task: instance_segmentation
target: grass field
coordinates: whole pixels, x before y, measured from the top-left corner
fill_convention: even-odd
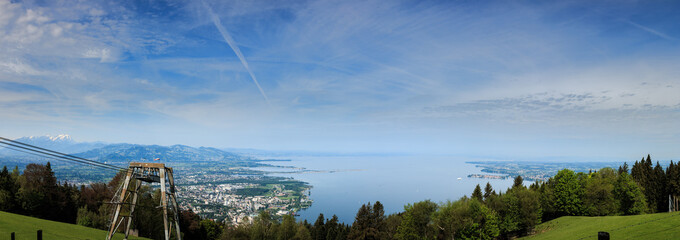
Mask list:
[[[537,234],[523,238],[524,239],[597,239],[597,235],[599,231],[609,232],[611,239],[680,239],[680,213],[675,212],[673,213],[664,213],[629,216],[589,217],[563,217],[546,222],[536,227]]]
[[[15,232],[16,240],[35,240],[37,236],[37,230],[41,229],[43,232],[43,239],[49,240],[54,239],[105,239],[107,232],[102,230],[90,228],[82,226],[39,219],[0,211],[0,239],[10,239],[11,232]],[[123,239],[123,234],[117,234],[113,239]],[[147,239],[145,238],[140,238],[132,237],[129,239]]]

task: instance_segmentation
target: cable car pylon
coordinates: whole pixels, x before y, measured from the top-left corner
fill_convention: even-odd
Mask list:
[[[121,225],[125,225],[124,229],[125,239],[128,239],[140,188],[143,182],[152,183],[160,183],[161,195],[160,208],[162,208],[165,240],[170,240],[171,233],[173,232],[173,225],[176,232],[176,239],[181,240],[181,236],[179,224],[179,208],[177,202],[172,168],[165,167],[164,163],[144,163],[132,162],[127,170],[125,178],[121,188],[116,193],[113,199],[112,204],[114,208],[110,223],[109,231],[106,239],[111,240]],[[167,191],[166,182],[168,183],[169,191]]]

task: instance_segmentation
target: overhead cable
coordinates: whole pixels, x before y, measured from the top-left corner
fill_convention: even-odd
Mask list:
[[[35,155],[40,154],[39,156],[50,158],[58,160],[63,160],[75,162],[92,166],[104,168],[118,171],[127,169],[112,165],[103,163],[67,154],[47,149],[24,143],[2,137],[0,137],[0,144],[4,144],[12,147],[7,149],[18,151],[21,149],[33,152],[29,154]],[[29,152],[22,151],[21,152],[27,153]]]

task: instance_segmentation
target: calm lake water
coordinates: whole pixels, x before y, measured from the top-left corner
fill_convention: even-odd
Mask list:
[[[429,157],[401,156],[379,157],[371,156],[369,157],[290,157],[291,162],[271,162],[275,165],[281,165],[303,167],[309,170],[318,170],[322,172],[296,173],[275,173],[270,175],[290,177],[310,183],[313,187],[310,196],[314,201],[313,205],[308,209],[299,212],[298,220],[306,220],[313,223],[321,212],[328,219],[334,214],[338,216],[340,220],[346,223],[352,223],[357,212],[361,205],[370,202],[380,201],[385,207],[386,214],[403,211],[404,205],[428,199],[437,202],[441,202],[458,199],[464,195],[470,196],[476,184],[480,184],[483,189],[488,180],[496,191],[500,190],[504,191],[512,185],[513,179],[500,180],[467,178],[468,173],[481,173],[481,169],[471,164],[465,164],[467,160],[448,157]],[[282,171],[282,168],[256,168],[267,171]]]

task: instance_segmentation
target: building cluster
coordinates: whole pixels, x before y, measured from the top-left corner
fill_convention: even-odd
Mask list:
[[[291,190],[286,190],[284,184],[275,184],[268,186],[272,189],[267,194],[256,196],[248,196],[236,194],[238,189],[264,187],[255,183],[232,183],[216,184],[209,183],[200,185],[184,185],[178,186],[180,204],[183,209],[190,209],[199,215],[220,221],[226,221],[236,225],[247,219],[251,219],[263,210],[268,210],[273,214],[279,215],[294,214],[301,209],[311,205],[311,201],[307,195],[301,193],[301,197],[295,196],[295,192]]]
[[[492,179],[506,179],[510,177],[506,175],[502,175],[484,174],[470,174],[466,177],[471,178],[475,178]]]

